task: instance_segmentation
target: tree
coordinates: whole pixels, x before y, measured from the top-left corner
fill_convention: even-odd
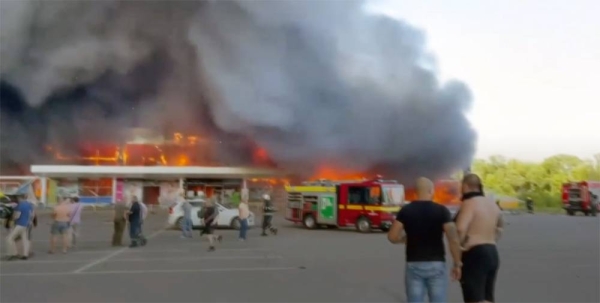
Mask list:
[[[561,188],[563,183],[571,181],[600,180],[600,154],[595,155],[592,159],[583,159],[570,155],[560,154],[545,159],[540,163],[529,162],[506,158],[501,156],[493,156],[486,160],[482,159],[475,160],[472,167],[473,172],[481,177],[486,189],[498,194],[518,197],[522,199],[531,197],[536,205],[550,207],[561,207]]]

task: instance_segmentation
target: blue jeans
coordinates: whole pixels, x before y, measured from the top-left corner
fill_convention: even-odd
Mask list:
[[[240,225],[239,238],[245,240],[248,228],[248,220],[246,219],[241,219],[240,221]]]
[[[130,221],[129,224],[129,234],[131,241],[132,245],[138,245],[139,240],[141,233],[141,228],[142,222],[138,221]]]
[[[424,302],[427,294],[429,298],[429,302],[446,302],[447,298],[448,275],[445,262],[407,262],[405,274],[405,283],[407,298],[407,302]]]
[[[184,218],[181,226],[182,232],[184,237],[192,237],[192,224],[193,226],[192,219],[190,218]]]

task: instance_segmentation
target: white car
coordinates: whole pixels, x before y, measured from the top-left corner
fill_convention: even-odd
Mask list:
[[[240,227],[239,212],[237,208],[233,206],[216,203],[219,211],[219,214],[217,218],[217,227],[239,229]],[[179,229],[182,226],[183,216],[182,202],[177,202],[169,208],[168,225]],[[193,200],[188,200],[192,206],[192,221],[193,227],[200,227],[204,225],[203,219],[198,217],[198,213],[201,209],[205,201],[201,199],[195,199]],[[255,225],[255,216],[251,211],[248,220],[248,226],[251,227]]]

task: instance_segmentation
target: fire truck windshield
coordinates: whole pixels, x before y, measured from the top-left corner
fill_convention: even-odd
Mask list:
[[[387,205],[400,205],[403,203],[404,197],[404,189],[402,185],[382,185],[383,196],[384,204]]]

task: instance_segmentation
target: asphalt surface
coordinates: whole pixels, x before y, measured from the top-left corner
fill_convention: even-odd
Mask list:
[[[109,211],[92,212],[84,213],[82,233],[84,238],[77,249],[65,254],[48,255],[49,220],[45,215],[34,234],[34,257],[26,261],[0,261],[0,302],[274,302],[405,302],[403,280],[404,255],[403,246],[393,246],[387,242],[383,233],[359,234],[350,230],[308,230],[280,221],[280,235],[260,238],[258,228],[251,229],[247,242],[236,241],[235,231],[220,231],[224,238],[223,243],[212,253],[206,251],[208,245],[205,239],[180,239],[180,232],[164,229],[166,214],[151,215],[145,227],[145,234],[150,238],[147,246],[142,248],[111,248],[109,244],[112,228]],[[554,215],[516,215],[505,217],[509,224],[500,245],[501,263],[496,292],[497,302],[599,302],[600,219],[591,217]],[[450,283],[449,300],[453,302],[461,301],[459,283]]]

